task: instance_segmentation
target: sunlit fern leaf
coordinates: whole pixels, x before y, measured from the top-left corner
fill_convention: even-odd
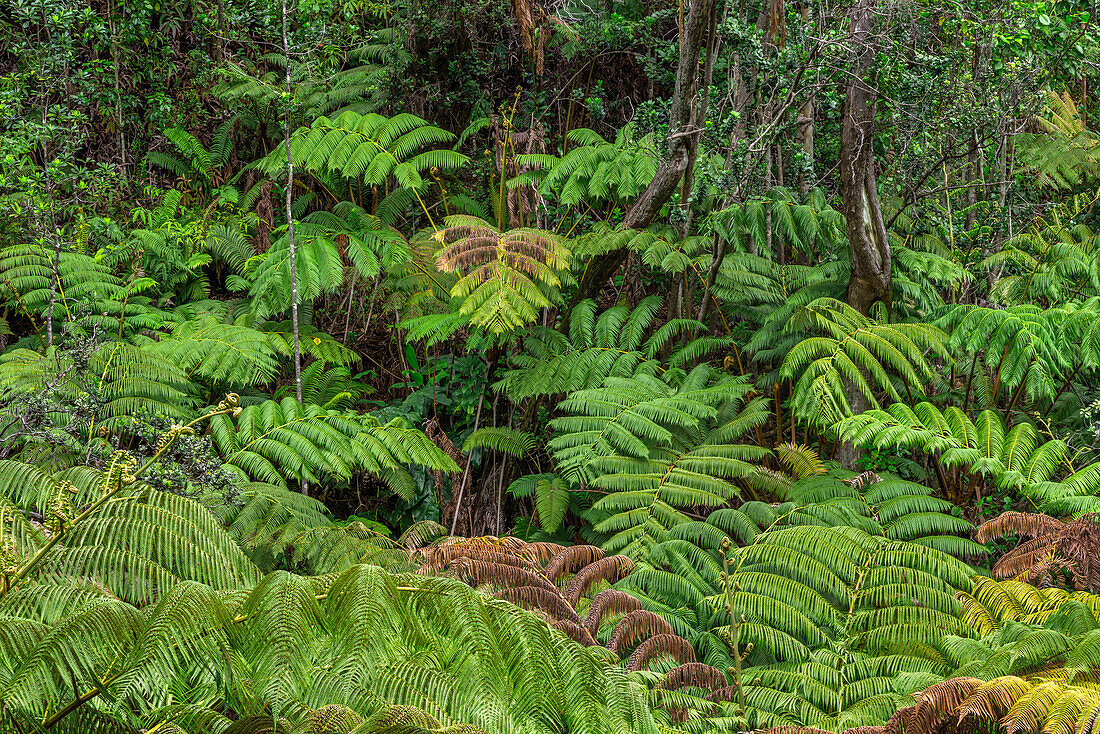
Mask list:
[[[986,577],[975,577],[973,590],[969,593],[960,593],[959,598],[962,605],[962,618],[983,637],[1000,629],[1006,622],[1017,621],[1035,625],[1046,625],[1050,619],[1070,602],[1075,602],[1087,611],[1093,622],[1071,629],[1071,633],[1078,634],[1092,629],[1100,618],[1100,595],[1081,591],[1071,592],[1056,587],[1038,588],[1023,581],[1011,580],[996,580]]]
[[[453,215],[445,220],[445,228],[436,233],[437,240],[444,245],[438,255],[440,270],[459,274],[460,278],[451,288],[451,296],[461,299],[458,313],[469,318],[471,323],[494,333],[505,333],[536,321],[540,308],[548,308],[561,299],[559,290],[570,265],[570,252],[560,237],[552,233],[533,229],[515,229],[502,232],[483,220],[462,215]]]

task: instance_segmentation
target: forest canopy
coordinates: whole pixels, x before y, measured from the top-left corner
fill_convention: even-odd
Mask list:
[[[0,20],[0,734],[826,734],[1092,734],[1100,728],[1100,109],[1100,26],[1087,0],[606,0],[278,0],[4,0]]]

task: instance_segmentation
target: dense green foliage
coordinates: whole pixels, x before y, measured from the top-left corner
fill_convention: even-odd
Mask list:
[[[75,733],[706,734],[846,732],[853,734],[1092,734],[1100,721],[1100,187],[1100,23],[1086,0],[807,0],[557,3],[488,0],[331,2],[5,0],[0,17],[0,734]]]

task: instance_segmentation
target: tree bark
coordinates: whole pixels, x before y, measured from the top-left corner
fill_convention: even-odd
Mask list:
[[[866,315],[874,303],[883,302],[889,307],[892,299],[891,278],[891,252],[878,198],[872,145],[877,94],[873,81],[876,50],[873,38],[877,0],[857,0],[852,11],[851,36],[856,55],[853,61],[847,89],[840,145],[840,167],[843,207],[849,237],[852,272],[847,291],[847,303]]]
[[[877,93],[874,83],[874,61],[876,54],[874,35],[877,0],[857,0],[852,10],[851,36],[854,53],[846,94],[839,155],[843,208],[850,243],[851,275],[847,290],[847,302],[861,313],[869,314],[873,303],[884,302],[889,309],[892,299],[891,276],[891,251],[878,198],[873,151],[873,140]],[[847,468],[856,470],[862,453],[858,446],[842,443],[836,449],[836,459]],[[857,415],[871,407],[865,397],[849,382],[846,391],[851,411]]]

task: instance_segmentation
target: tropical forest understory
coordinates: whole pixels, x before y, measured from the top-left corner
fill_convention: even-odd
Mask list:
[[[1100,102],[1100,29],[1090,0],[432,0],[4,0],[0,18],[0,734],[295,734],[1089,734],[1100,731]]]

